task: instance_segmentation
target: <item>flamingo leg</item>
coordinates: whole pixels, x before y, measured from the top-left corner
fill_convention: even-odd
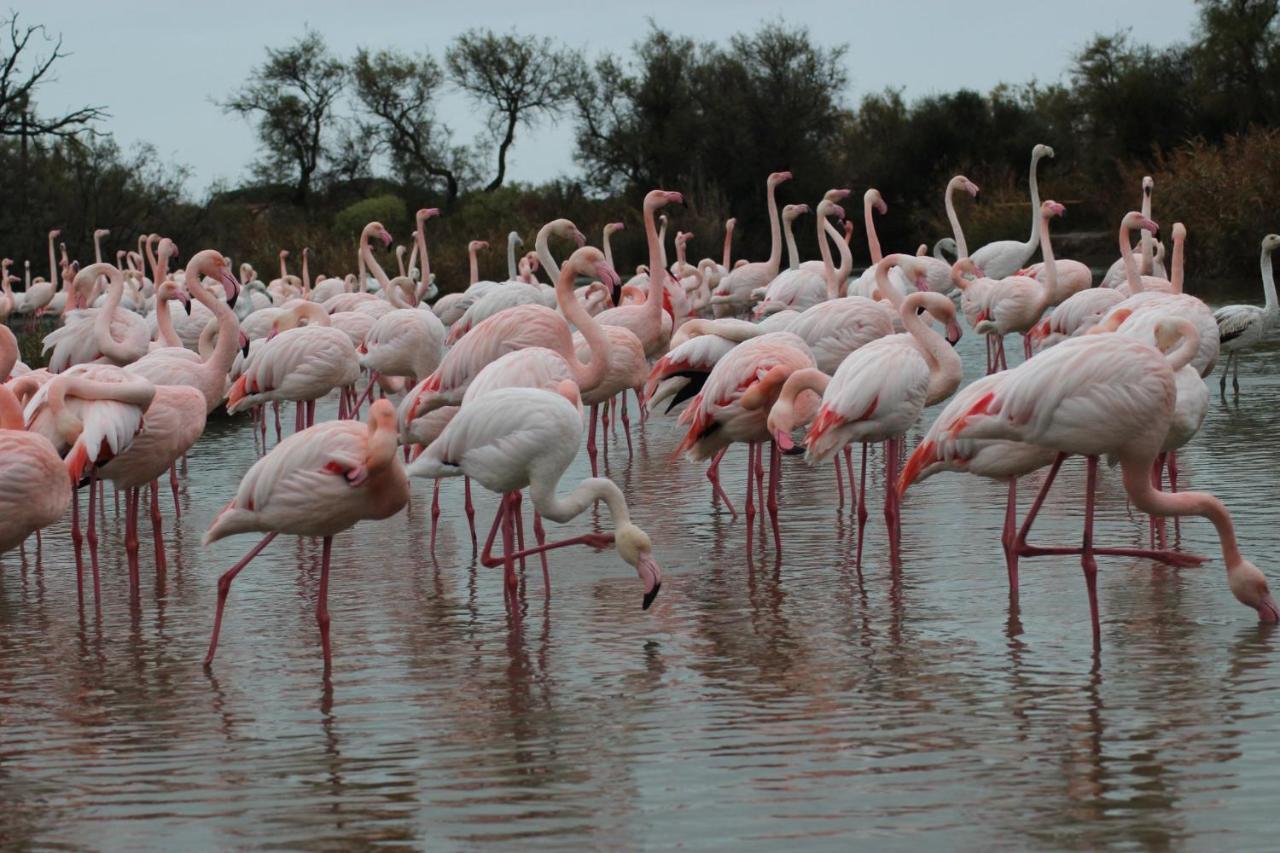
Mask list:
[[[512,500],[514,512],[514,521],[516,533],[517,550],[523,551],[525,547],[522,506],[523,500],[523,496],[521,491],[517,490],[513,495]],[[526,568],[525,557],[520,557],[520,568],[522,576]]]
[[[75,553],[77,580],[78,601],[82,606],[84,601],[83,582],[83,571],[82,538],[80,524],[80,515],[79,492],[78,488],[72,487],[72,523],[71,536]]]
[[[1030,339],[1025,333],[1022,337],[1024,349],[1024,361],[1032,359],[1032,353]]]
[[[308,428],[315,425],[315,416],[316,400],[311,400],[306,402],[306,425]]]
[[[866,507],[866,476],[868,445],[863,442],[862,447],[859,494],[857,500],[857,526],[856,557],[855,566],[860,571],[863,545],[864,530],[868,515]]]
[[[473,553],[477,545],[477,535],[474,521],[475,517],[475,509],[472,501],[471,492],[471,485],[469,477],[464,477],[464,510],[468,520],[469,529],[473,548]]]
[[[97,516],[95,509],[97,493],[96,472],[91,468],[89,487],[88,518],[86,534],[86,538],[89,549],[94,590],[95,602],[100,601],[100,591],[99,572],[97,548],[98,540],[96,529],[96,520]]]
[[[766,506],[765,502],[764,481],[764,466],[763,462],[764,452],[764,445],[757,443],[755,446],[755,456],[754,467],[757,490],[758,506],[761,513],[765,511]]]
[[[780,534],[778,494],[781,482],[781,463],[782,457],[781,450],[776,441],[770,441],[770,461],[769,486],[767,507],[774,538],[776,558],[780,560],[782,552]]]
[[[502,563],[501,559],[495,559],[491,557],[491,549],[496,536],[500,529],[503,518],[507,510],[507,502],[504,495],[499,502],[498,511],[495,516],[493,524],[486,538],[485,544],[481,553],[481,564],[491,568]]]
[[[332,536],[323,537],[321,576],[317,597],[316,614],[317,623],[320,633],[324,663],[326,672],[330,669],[331,663],[330,630],[330,617],[327,606],[328,585],[331,554]]]
[[[167,569],[161,516],[159,504],[159,481],[153,481],[150,488],[150,510],[154,541],[155,562],[157,575],[163,574]]]
[[[105,527],[106,523],[105,506],[106,508],[105,491],[105,480],[98,480],[99,518],[100,521]]]
[[[277,444],[281,441],[282,435],[282,431],[280,415],[280,405],[278,401],[272,401],[272,405],[275,422],[275,430],[277,437]]]
[[[515,511],[511,493],[503,497],[507,507],[502,516],[502,525],[504,581],[506,593],[514,597],[517,590],[517,579],[514,566],[515,561],[513,544],[514,536],[514,526],[513,515]]]
[[[754,493],[755,489],[753,469],[754,469],[755,443],[748,443],[748,457],[746,483],[746,498],[745,511],[747,530],[747,549],[749,553],[752,545],[755,509]]]
[[[624,427],[624,432],[628,449],[628,459],[633,459],[633,451],[629,412],[626,395],[626,390],[624,389],[619,398],[621,402],[620,408],[620,418]]]
[[[169,482],[173,498],[175,514],[175,520],[181,520],[181,509],[179,503],[179,487],[176,463],[170,466],[169,478]]]
[[[1178,491],[1178,479],[1177,450],[1168,452],[1168,470],[1169,476],[1170,492],[1175,493]],[[1175,539],[1180,540],[1180,516],[1174,515],[1174,531]]]
[[[728,449],[727,445],[719,451],[714,457],[706,472],[706,476],[713,486],[713,503],[716,496],[721,499],[734,517],[738,514],[730,501],[721,484],[719,476],[719,466]]]
[[[1011,596],[1016,600],[1019,586],[1018,566],[1018,552],[1015,546],[1016,540],[1017,478],[1010,478],[1009,482],[1004,525],[1001,540],[1005,555],[1009,586]]]
[[[838,454],[834,459],[834,466],[837,484],[838,494],[838,512],[843,509],[845,502],[845,494],[842,462]]]
[[[225,605],[232,581],[278,534],[272,531],[261,540],[237,563],[221,576],[218,581],[218,599],[216,608],[214,625],[209,648],[203,666],[210,666],[216,652]]]
[[[346,388],[340,389],[338,404],[338,419],[340,420],[347,419],[347,414],[348,394]]]
[[[1089,597],[1094,642],[1096,647],[1100,642],[1100,627],[1097,597],[1097,565],[1093,550],[1093,525],[1098,458],[1090,455],[1087,459],[1087,475],[1085,521],[1081,560]]]
[[[898,552],[899,538],[897,496],[896,485],[896,469],[898,460],[897,439],[892,437],[883,444],[886,457],[886,490],[884,512],[890,547],[891,561],[896,561]]]
[[[856,510],[857,501],[857,497],[852,457],[853,455],[852,448],[847,444],[842,450],[845,462],[845,466],[849,485],[849,498],[851,510]]]
[[[640,388],[635,388],[634,392],[636,399],[640,422],[642,426],[647,421],[648,415],[647,405],[643,396]]]
[[[1238,397],[1239,393],[1238,370],[1238,365],[1239,359],[1238,354],[1232,354],[1231,360],[1232,366],[1232,382],[1234,395]]]
[[[295,404],[295,415],[294,434],[301,432],[305,427],[305,404],[298,400]]]
[[[431,509],[430,551],[434,554],[438,521],[440,514],[440,495],[441,481],[436,478],[433,491],[433,499]]]
[[[544,547],[546,544],[546,537],[541,515],[535,509],[533,513],[533,529],[538,552],[540,559],[544,582],[544,588],[548,596],[550,592],[550,587],[548,563]]]
[[[567,539],[538,545],[524,550],[508,552],[500,556],[494,556],[486,550],[482,558],[482,564],[488,567],[495,567],[503,564],[508,558],[512,560],[542,554],[548,551],[579,545],[584,545],[598,549],[606,547],[614,543],[614,534],[591,533]]]
[[[593,404],[590,408],[589,425],[587,441],[587,451],[591,464],[593,477],[598,476],[597,448],[596,438],[596,434],[599,416],[599,405]]]
[[[607,463],[609,433],[610,419],[610,401],[606,399],[600,403],[601,421],[601,453]]]
[[[1225,392],[1227,377],[1230,370],[1231,364],[1234,358],[1234,353],[1229,353],[1223,364],[1223,369],[1220,378],[1220,395],[1225,399]]]
[[[138,563],[139,553],[138,519],[139,503],[139,497],[137,488],[129,488],[126,495],[126,529],[125,544],[128,563],[128,569],[131,590],[137,589],[139,569]]]

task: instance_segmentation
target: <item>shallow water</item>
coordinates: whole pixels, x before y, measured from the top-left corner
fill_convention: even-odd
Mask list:
[[[314,618],[321,543],[280,538],[235,581],[215,667],[202,670],[219,574],[256,541],[247,535],[201,549],[198,538],[256,455],[248,418],[214,420],[189,460],[176,528],[165,489],[169,571],[157,578],[143,522],[142,593],[130,599],[112,494],[108,491],[101,608],[79,608],[65,523],[0,563],[0,841],[9,846],[158,849],[263,846],[300,848],[513,846],[827,848],[1186,846],[1238,849],[1272,847],[1280,776],[1280,636],[1231,598],[1211,525],[1198,519],[1181,524],[1181,547],[1213,558],[1203,568],[1175,571],[1140,561],[1101,558],[1102,649],[1095,654],[1079,562],[1068,557],[1023,561],[1020,607],[1011,607],[999,544],[1004,488],[975,478],[944,474],[910,490],[904,508],[904,557],[896,569],[886,559],[878,468],[869,475],[872,513],[862,572],[853,565],[848,511],[838,511],[833,471],[784,459],[781,563],[760,528],[749,558],[743,521],[712,502],[702,468],[670,457],[679,437],[670,418],[654,418],[637,434],[634,460],[611,436],[606,472],[623,486],[667,573],[661,596],[646,614],[634,573],[611,552],[554,551],[549,599],[536,564],[529,563],[519,621],[504,609],[500,571],[476,567],[461,507],[462,483],[448,481],[435,558],[428,553],[429,483],[417,482],[410,511],[337,537],[330,595],[335,666],[325,679]],[[1216,400],[1201,434],[1181,456],[1184,486],[1214,490],[1233,510],[1245,553],[1280,581],[1280,537],[1274,523],[1280,476],[1271,451],[1279,389],[1274,349],[1245,358],[1239,403]],[[1033,538],[1044,543],[1078,541],[1083,464],[1068,462]],[[1103,474],[1098,537],[1109,543],[1142,546],[1146,520],[1128,515],[1117,475]],[[745,452],[736,449],[723,464],[725,486],[740,510]],[[969,378],[981,371],[981,341],[962,341]],[[477,493],[482,535],[496,508],[493,495]],[[573,535],[605,522],[603,510],[562,530]],[[584,456],[566,481],[590,472]],[[1022,487],[1024,510],[1039,479]]]

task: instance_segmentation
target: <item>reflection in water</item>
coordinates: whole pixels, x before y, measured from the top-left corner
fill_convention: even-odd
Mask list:
[[[1025,561],[1020,599],[1009,598],[999,541],[1005,491],[997,484],[945,475],[912,490],[905,505],[902,559],[892,564],[883,532],[880,467],[868,471],[869,533],[861,570],[852,558],[856,531],[850,508],[836,508],[833,471],[784,458],[781,560],[763,515],[746,550],[745,520],[713,501],[701,467],[670,459],[678,438],[669,419],[655,418],[636,434],[633,461],[620,431],[603,469],[626,489],[668,575],[663,592],[649,613],[638,610],[632,573],[612,552],[556,551],[549,594],[534,560],[522,578],[519,619],[503,605],[501,571],[477,563],[461,511],[462,482],[446,482],[436,554],[429,554],[430,488],[420,482],[407,512],[335,539],[331,600],[335,669],[325,677],[314,632],[319,541],[278,539],[237,581],[215,669],[201,669],[219,573],[244,552],[240,540],[201,549],[198,538],[256,454],[248,423],[215,416],[182,481],[180,524],[167,519],[168,569],[160,573],[144,547],[141,592],[130,598],[112,498],[107,499],[102,606],[76,607],[74,564],[65,523],[0,562],[0,836],[7,846],[282,847],[461,846],[492,840],[511,846],[778,846],[793,839],[831,846],[1100,846],[1104,845],[1260,847],[1271,842],[1270,812],[1280,792],[1277,637],[1231,599],[1219,560],[1185,571],[1111,558],[1100,566],[1102,649],[1093,650],[1079,562],[1068,557]],[[1213,489],[1233,508],[1247,555],[1276,575],[1280,548],[1272,523],[1280,478],[1269,451],[1280,378],[1262,371],[1275,354],[1259,353],[1242,363],[1243,396],[1213,405],[1202,434],[1180,460],[1187,487]],[[1035,532],[1046,545],[1079,540],[1081,471],[1067,465]],[[1108,543],[1143,545],[1145,520],[1129,514],[1116,476],[1104,473],[1097,522]],[[1180,528],[1185,550],[1217,556],[1212,527],[1196,519]],[[736,448],[721,469],[732,500],[745,493],[745,453]],[[608,528],[599,510],[554,535]],[[477,495],[482,533],[497,507],[493,496]],[[960,344],[969,368],[981,362],[981,341]]]

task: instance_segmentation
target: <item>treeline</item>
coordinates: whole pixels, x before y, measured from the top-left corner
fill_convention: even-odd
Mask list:
[[[201,201],[184,196],[182,168],[160,163],[148,148],[124,153],[108,137],[91,133],[105,121],[100,107],[48,118],[36,109],[43,31],[12,20],[0,94],[35,75],[20,99],[0,95],[0,231],[7,256],[43,259],[46,229],[61,225],[76,256],[85,257],[93,227],[112,228],[111,245],[130,243],[139,229],[164,231],[186,249],[213,244],[269,273],[279,248],[314,250],[313,271],[345,272],[354,266],[353,237],[361,217],[375,215],[406,242],[416,207],[441,206],[449,215],[432,223],[433,266],[447,290],[465,283],[465,241],[490,240],[484,275],[501,277],[506,231],[516,228],[527,238],[549,217],[570,216],[590,235],[609,220],[629,223],[616,245],[624,262],[643,260],[637,208],[642,192],[655,186],[679,188],[692,203],[676,224],[695,233],[694,254],[718,256],[723,218],[739,218],[736,257],[758,257],[767,250],[762,178],[770,171],[789,168],[797,178],[783,189],[784,199],[813,203],[829,186],[880,187],[891,209],[879,226],[885,247],[908,249],[948,233],[940,193],[949,176],[962,171],[983,187],[984,203],[961,211],[971,243],[1024,234],[1029,218],[1025,193],[1027,156],[1037,141],[1052,144],[1058,156],[1042,164],[1042,194],[1068,203],[1072,228],[1111,231],[1121,212],[1136,205],[1141,174],[1156,176],[1156,219],[1188,223],[1190,264],[1207,275],[1251,271],[1261,235],[1280,229],[1274,210],[1280,182],[1280,0],[1200,0],[1198,25],[1186,43],[1156,49],[1122,33],[1098,36],[1081,48],[1060,80],[936,94],[909,101],[896,89],[851,98],[842,47],[822,47],[808,31],[779,22],[717,42],[694,39],[653,25],[626,56],[591,57],[544,39],[476,30],[463,34],[437,54],[364,49],[338,58],[315,31],[268,52],[238,91],[221,94],[221,107],[252,122],[261,145],[245,186],[217,188]],[[550,121],[573,123],[576,150],[565,152],[567,177],[541,186],[512,185],[507,176],[509,155],[531,128]],[[485,119],[486,131],[475,140],[460,140],[438,113],[444,91],[462,92]],[[812,226],[800,229],[801,244],[812,252]]]

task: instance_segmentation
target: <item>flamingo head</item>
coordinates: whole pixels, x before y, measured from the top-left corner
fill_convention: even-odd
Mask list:
[[[625,228],[625,223],[621,222],[612,222],[604,225],[604,232],[607,234],[612,234]]]
[[[1044,218],[1048,218],[1065,216],[1066,209],[1064,205],[1052,200],[1047,200],[1041,204],[1041,213]]]
[[[642,609],[648,609],[660,590],[662,582],[662,572],[652,553],[652,544],[648,535],[640,527],[625,521],[618,528],[615,538],[615,543],[619,556],[629,564],[635,567],[644,587],[642,602]]]
[[[1141,211],[1131,211],[1122,218],[1122,227],[1128,230],[1141,229],[1149,231],[1154,235],[1159,234],[1159,225],[1153,220],[1142,215]]]
[[[1280,248],[1280,234],[1269,234],[1263,238],[1262,245],[1262,250],[1268,253],[1275,251],[1278,248]]]
[[[870,188],[864,194],[864,204],[875,209],[878,214],[883,215],[887,214],[887,204],[885,203],[879,190],[874,188]]]
[[[1033,149],[1032,155],[1033,159],[1038,160],[1046,157],[1051,159],[1055,157],[1055,152],[1052,147],[1044,144],[1037,144]]]
[[[834,188],[827,191],[824,195],[823,200],[838,203],[850,195],[852,190],[844,188]]]
[[[978,197],[980,190],[978,186],[966,177],[962,175],[958,175],[952,179],[952,184],[964,190],[976,199]]]
[[[243,356],[246,358],[249,356],[251,343],[250,339],[242,331],[238,333],[239,338],[238,343]]]
[[[1142,178],[1142,190],[1144,198],[1150,198],[1152,194],[1154,183],[1153,178],[1149,175]]]
[[[811,212],[806,204],[789,204],[784,207],[782,214],[784,220],[788,221],[792,221],[800,216]]]
[[[1280,623],[1280,608],[1270,592],[1266,577],[1256,566],[1242,557],[1239,562],[1228,568],[1228,581],[1231,591],[1241,603],[1256,610],[1260,620],[1265,623]]]
[[[471,251],[487,250],[490,244],[486,241],[478,240],[469,241],[468,250]]]
[[[375,227],[375,236],[382,240],[384,247],[389,248],[393,242],[393,238],[389,231],[380,223],[374,223]]]
[[[792,179],[794,175],[789,171],[780,171],[772,173],[768,176],[767,182],[770,187],[775,187],[780,184]]]

